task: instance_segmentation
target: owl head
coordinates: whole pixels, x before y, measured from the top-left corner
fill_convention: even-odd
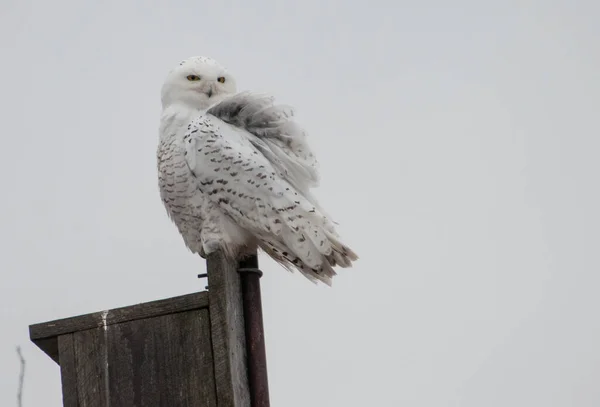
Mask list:
[[[230,73],[214,59],[206,57],[198,56],[189,58],[183,61],[169,73],[162,87],[162,95],[161,99],[163,108],[175,104],[183,104],[190,108],[197,109],[206,109],[212,105],[221,101],[228,96],[236,93],[236,84],[234,79]]]

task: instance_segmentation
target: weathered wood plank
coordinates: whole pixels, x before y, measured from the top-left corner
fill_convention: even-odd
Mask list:
[[[109,398],[111,406],[130,406],[134,407],[157,406],[217,407],[212,357],[208,309],[200,309],[183,313],[179,313],[141,320],[132,321],[108,327],[107,334],[109,348],[108,359],[109,383]]]
[[[75,372],[77,384],[77,394],[79,405],[85,407],[107,407],[107,394],[108,374],[106,341],[104,328],[96,328],[73,333],[73,345],[75,360]]]
[[[29,326],[31,340],[42,350],[58,363],[58,343],[56,337],[69,333],[91,329],[103,326],[105,321],[106,325],[110,325],[135,320],[208,307],[208,292],[204,292],[195,293],[151,302],[99,312],[31,325]]]
[[[63,400],[63,406],[68,407],[79,407],[78,401],[77,382],[77,371],[73,338],[73,334],[66,334],[58,337],[58,350],[60,357],[60,361],[58,361],[60,365]]]
[[[224,407],[250,407],[250,402],[247,372],[244,323],[242,301],[240,277],[237,271],[237,263],[227,259],[220,251],[210,255],[207,262],[209,289],[209,306],[212,343],[215,365],[214,367],[218,405]]]
[[[128,321],[163,315],[172,313],[207,307],[208,305],[208,293],[205,291],[171,298],[112,309],[105,315],[106,325],[114,324]],[[30,326],[30,336],[32,340],[50,337],[99,327],[104,325],[103,319],[106,311],[92,313],[36,324]]]

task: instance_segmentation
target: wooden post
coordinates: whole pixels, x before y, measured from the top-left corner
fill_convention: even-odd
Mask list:
[[[207,263],[209,291],[192,294],[43,323],[30,326],[30,339],[60,365],[63,391],[63,405],[69,407],[145,406],[268,407],[268,388],[266,394],[267,404],[251,404],[250,394],[257,394],[249,388],[246,325],[242,292],[242,279],[238,271],[238,264],[225,258],[220,252],[209,256]],[[266,386],[266,364],[263,347],[262,367]],[[260,305],[260,297],[253,297],[252,303]],[[259,323],[262,329],[262,314]]]
[[[220,406],[250,406],[247,374],[246,351],[241,286],[241,280],[237,270],[237,262],[228,259],[219,251],[207,257],[207,268],[209,287],[209,301],[211,312],[211,323],[213,346],[215,353],[215,376],[217,384],[216,390],[220,401]]]

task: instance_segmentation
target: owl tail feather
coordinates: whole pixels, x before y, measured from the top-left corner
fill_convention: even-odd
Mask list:
[[[352,262],[358,260],[356,253],[340,242],[338,237],[333,234],[327,233],[331,247],[331,251],[327,254],[321,254],[316,266],[314,260],[303,259],[296,252],[292,250],[283,242],[270,238],[259,239],[259,246],[272,258],[286,269],[290,271],[296,269],[313,283],[321,282],[331,287],[333,277],[337,274],[332,267],[338,266],[342,268],[352,267]]]

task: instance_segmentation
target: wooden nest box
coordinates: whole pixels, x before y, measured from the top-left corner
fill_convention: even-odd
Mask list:
[[[197,293],[43,323],[30,326],[30,339],[60,366],[64,406],[139,407],[165,406],[214,407],[265,407],[269,406],[265,354],[262,327],[259,278],[256,257],[243,264],[233,264],[219,253],[210,256],[207,263],[209,290]]]

